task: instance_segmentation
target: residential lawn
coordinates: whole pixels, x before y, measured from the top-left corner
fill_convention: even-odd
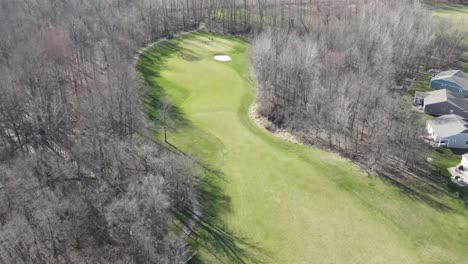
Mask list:
[[[445,169],[452,167],[454,167],[460,163],[461,159],[461,155],[468,153],[468,150],[460,149],[437,148],[433,151],[433,155],[434,165],[436,166],[437,172],[447,176],[450,176],[449,172]]]
[[[425,92],[432,91],[431,87],[430,86],[430,80],[432,76],[431,74],[427,74],[422,76],[412,83],[408,89],[408,92],[411,97],[414,97],[416,91]]]
[[[450,167],[453,167],[460,163],[461,156],[465,152],[460,151],[442,148],[435,148],[432,153],[433,162],[434,168],[434,173],[439,175],[441,174],[447,177],[450,177],[450,175],[446,169]],[[413,97],[416,91],[431,91],[430,82],[431,74],[427,74],[419,78],[419,79],[412,83],[408,90],[408,96]],[[436,118],[427,114],[422,113],[421,118],[426,121]]]
[[[468,215],[460,202],[441,196],[438,200],[452,209],[445,209],[417,200],[378,178],[370,177],[350,162],[334,154],[315,148],[285,142],[258,128],[251,120],[248,113],[254,98],[254,84],[250,77],[247,56],[249,44],[243,40],[215,35],[193,34],[182,38],[168,41],[144,52],[147,58],[141,58],[137,67],[147,82],[152,86],[151,94],[158,96],[167,95],[178,111],[178,124],[169,134],[170,143],[182,150],[202,159],[214,173],[206,173],[206,181],[220,188],[207,188],[221,198],[203,201],[210,204],[219,202],[221,206],[205,205],[215,211],[205,210],[205,216],[241,237],[241,241],[255,244],[258,248],[244,247],[250,255],[266,263],[464,263],[468,258]],[[201,246],[196,260],[202,263],[220,263]],[[218,53],[226,53],[234,59],[230,62],[218,62],[211,57]],[[149,102],[148,112],[157,115],[151,104],[158,105],[157,97]],[[221,255],[222,251],[210,248]],[[233,262],[225,258],[225,263]]]

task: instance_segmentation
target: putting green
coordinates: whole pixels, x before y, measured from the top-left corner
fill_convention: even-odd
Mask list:
[[[316,148],[284,142],[259,129],[249,117],[248,112],[254,98],[254,86],[251,80],[247,61],[248,43],[231,37],[203,34],[193,34],[168,41],[145,51],[145,57],[140,59],[137,67],[151,87],[150,95],[157,97],[165,93],[180,112],[177,128],[169,133],[169,141],[176,147],[201,158],[211,167],[221,172],[222,180],[218,181],[229,200],[229,209],[218,214],[219,221],[249,242],[254,243],[267,254],[254,253],[266,263],[464,263],[468,258],[468,216],[460,203],[444,197],[430,197],[447,205],[452,209],[442,209],[435,202],[431,205],[403,192],[380,179],[369,177],[356,166],[334,154]],[[215,259],[201,249],[200,259],[207,263],[217,263]],[[221,62],[213,59],[214,54],[227,54],[233,61]],[[153,113],[151,106],[148,112]]]

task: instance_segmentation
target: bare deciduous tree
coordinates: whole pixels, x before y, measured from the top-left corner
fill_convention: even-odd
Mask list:
[[[381,0],[365,1],[356,0],[347,2],[321,1],[306,7],[315,19],[308,21],[302,21],[300,25],[277,26],[255,37],[251,52],[252,62],[258,84],[257,101],[259,112],[270,119],[275,125],[303,135],[304,139],[313,142],[324,140],[328,146],[338,149],[376,171],[387,163],[387,157],[396,158],[406,164],[421,164],[428,154],[419,138],[425,125],[409,110],[410,103],[403,100],[398,83],[406,77],[415,75],[426,67],[442,65],[457,58],[461,39],[456,32],[452,34],[438,30],[438,24],[418,1],[403,0],[390,2]],[[427,55],[437,53],[441,49],[447,51],[444,57]]]

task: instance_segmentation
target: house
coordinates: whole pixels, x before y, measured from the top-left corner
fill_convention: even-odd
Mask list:
[[[442,72],[431,78],[430,83],[431,88],[435,90],[443,89],[447,89],[454,93],[458,93],[462,94],[466,97],[468,97],[468,74],[458,70],[453,70],[447,71]]]
[[[451,174],[452,175],[451,179],[452,181],[460,186],[464,187],[468,186],[468,154],[463,154],[462,157],[460,164],[455,167],[448,168],[448,170]]]
[[[424,113],[435,116],[439,116],[451,114],[455,114],[460,116],[464,118],[468,118],[468,101],[466,101],[463,95],[459,93],[454,93],[446,89],[442,89],[429,92],[416,92],[414,101],[415,105],[420,106]]]
[[[459,148],[463,149],[468,148],[468,122],[464,119],[457,115],[452,114],[441,116],[432,120],[428,120],[426,124],[426,130],[428,134],[428,138],[439,146],[443,146],[451,148]]]

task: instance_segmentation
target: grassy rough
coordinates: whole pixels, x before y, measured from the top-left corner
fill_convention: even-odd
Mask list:
[[[285,142],[259,129],[249,117],[248,112],[255,95],[254,84],[250,78],[247,60],[248,43],[238,39],[216,35],[195,34],[172,40],[146,51],[145,55],[153,60],[141,58],[138,67],[146,81],[153,87],[150,94],[167,95],[180,112],[177,118],[184,120],[170,133],[169,141],[179,149],[200,157],[217,173],[209,179],[221,187],[207,190],[218,192],[215,197],[223,197],[223,203],[208,207],[218,212],[205,211],[206,215],[214,218],[250,243],[254,243],[268,254],[260,254],[260,250],[251,252],[266,263],[464,263],[468,258],[468,215],[461,204],[445,197],[437,198],[452,209],[445,210],[420,201],[392,186],[378,178],[369,177],[349,161],[319,149]],[[218,53],[224,53],[232,57],[232,62],[218,62],[211,57]],[[202,249],[198,260],[207,263],[217,263],[217,261]],[[157,110],[153,104],[157,105],[157,101],[149,101],[148,112],[154,114]]]

